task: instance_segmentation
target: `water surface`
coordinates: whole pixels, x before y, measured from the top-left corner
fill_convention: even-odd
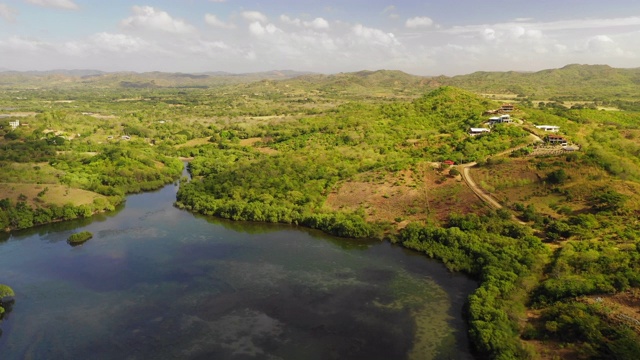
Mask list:
[[[11,285],[16,293],[16,304],[0,326],[0,358],[5,359],[326,359],[470,359],[462,311],[463,302],[477,284],[462,276],[449,273],[442,265],[410,251],[385,243],[338,239],[317,232],[290,226],[228,222],[194,215],[172,207],[177,187],[170,185],[157,192],[129,196],[125,205],[113,213],[73,222],[60,223],[11,234],[0,240],[0,282]],[[70,247],[65,241],[70,234],[84,230],[92,232],[95,236],[81,247]]]

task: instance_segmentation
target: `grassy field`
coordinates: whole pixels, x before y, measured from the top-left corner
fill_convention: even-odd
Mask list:
[[[77,206],[91,204],[98,198],[107,198],[102,195],[89,191],[78,189],[70,188],[64,185],[48,184],[9,183],[0,183],[0,198],[10,198],[14,203],[20,201],[24,201],[33,207],[47,203],[51,203],[61,206],[70,203]],[[44,191],[44,195],[40,196],[37,195]]]

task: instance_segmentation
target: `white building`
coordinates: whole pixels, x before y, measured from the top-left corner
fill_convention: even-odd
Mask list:
[[[489,133],[490,131],[490,129],[484,128],[470,128],[470,130],[469,134],[473,136],[478,135],[485,133]]]
[[[12,128],[13,129],[15,129],[20,126],[20,124],[19,120],[14,120],[16,121],[10,121],[9,124]]]
[[[536,125],[535,127],[542,130],[550,132],[558,132],[560,128],[559,126],[545,125]]]
[[[502,116],[498,116],[489,118],[489,124],[504,123],[511,123],[512,121],[510,117],[510,115],[500,115]]]

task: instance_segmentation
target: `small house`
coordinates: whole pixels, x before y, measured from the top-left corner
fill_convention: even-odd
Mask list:
[[[20,126],[20,121],[18,120],[14,120],[16,121],[10,121],[9,124],[12,128],[13,129],[15,129]]]
[[[504,112],[512,112],[514,109],[515,108],[513,104],[502,104],[500,110]]]
[[[542,130],[549,132],[558,132],[560,128],[559,126],[545,125],[536,125],[535,127]]]
[[[511,123],[512,121],[510,117],[510,115],[503,115],[499,116],[491,117],[489,120],[489,124],[491,125],[499,123]]]
[[[491,132],[490,131],[490,129],[486,128],[470,128],[469,134],[473,136]]]
[[[446,160],[442,162],[443,164],[451,166],[456,164],[455,163],[455,162],[451,160]]]
[[[564,137],[556,135],[548,135],[546,138],[547,142],[552,145],[556,145],[567,146],[567,141]]]

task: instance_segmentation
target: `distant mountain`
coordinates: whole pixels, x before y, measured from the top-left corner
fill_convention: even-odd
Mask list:
[[[278,86],[290,89],[310,90],[312,89],[326,93],[338,95],[342,93],[348,93],[354,95],[385,97],[386,95],[414,97],[438,86],[438,83],[431,78],[407,74],[401,71],[391,70],[379,70],[377,71],[362,71],[350,73],[342,73],[330,75],[315,74],[299,76],[291,79],[280,82]]]
[[[507,72],[477,72],[467,75],[455,76],[450,78],[444,77],[437,78],[443,83],[480,93],[514,94],[535,99],[547,99],[554,98],[580,100],[592,100],[596,98],[632,98],[636,99],[640,97],[640,68],[629,69],[613,68],[607,65],[589,65],[571,64],[558,69],[551,69],[528,73],[511,71]]]
[[[141,73],[131,72],[105,72],[97,70],[67,70],[25,71],[10,71],[0,72],[0,85],[14,85],[18,87],[28,87],[32,86],[45,87],[72,87],[84,84],[91,84],[98,87],[154,88],[171,87],[215,87],[234,84],[247,83],[263,80],[285,80],[299,76],[311,74],[310,72],[300,72],[289,70],[282,70],[253,73],[235,74],[224,72],[196,73],[197,74],[185,73],[150,72]]]
[[[558,69],[551,69],[534,72],[481,72],[451,77],[444,76],[432,77],[417,76],[394,70],[362,71],[329,75],[289,70],[277,70],[264,72],[236,74],[224,72],[188,73],[148,72],[143,73],[129,72],[104,72],[97,70],[60,70],[23,72],[11,71],[0,72],[0,86],[22,88],[30,87],[51,88],[78,88],[88,85],[99,88],[206,88],[228,86],[230,91],[247,91],[257,94],[301,95],[311,92],[338,98],[345,94],[356,97],[377,98],[415,98],[439,86],[449,85],[477,93],[503,95],[515,95],[522,99],[540,100],[633,101],[640,99],[640,68],[630,69],[613,68],[606,65],[586,65],[572,64]]]

